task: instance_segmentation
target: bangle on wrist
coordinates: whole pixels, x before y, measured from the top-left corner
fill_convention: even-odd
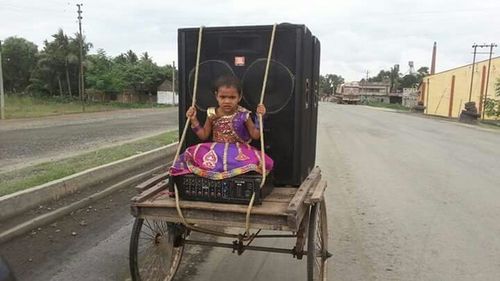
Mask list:
[[[201,124],[197,124],[197,125],[193,127],[194,126],[191,127],[194,132],[196,133],[203,128],[199,125]]]
[[[260,124],[258,115],[256,114],[253,119],[254,123],[256,129],[260,129]]]

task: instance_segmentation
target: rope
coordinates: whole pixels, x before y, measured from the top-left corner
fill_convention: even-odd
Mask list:
[[[274,23],[272,31],[270,45],[266,65],[263,82],[259,104],[263,103],[266,88],[269,69],[274,41],[275,34],[277,25]],[[261,189],[264,185],[266,180],[265,153],[264,150],[265,148],[264,143],[263,124],[262,115],[258,113],[259,119],[259,129],[260,135],[261,153],[262,175],[262,180],[260,186]],[[249,235],[250,223],[250,218],[251,210],[253,206],[255,197],[255,192],[253,192],[250,202],[247,209],[246,217],[245,232],[245,236]]]
[[[175,194],[175,199],[177,212],[183,224],[189,229],[204,233],[220,236],[234,238],[239,238],[240,236],[241,235],[232,234],[213,230],[204,228],[200,228],[195,226],[188,223],[183,215],[182,210],[181,210],[179,201],[178,192],[177,186],[174,184]]]
[[[246,240],[250,240],[255,235],[250,235],[249,231],[250,227],[250,217],[255,198],[255,191],[252,195],[246,213],[245,231],[243,235],[239,235],[197,227],[187,222],[180,207],[178,188],[174,182],[176,209],[182,223],[188,228],[196,231],[219,236],[235,238]],[[199,28],[199,33],[197,49],[197,54],[192,102],[192,106],[195,106],[197,90],[199,65],[201,45],[203,26]],[[261,105],[263,102],[266,87],[269,68],[276,29],[276,23],[273,27],[270,45],[264,77],[260,100]],[[261,159],[263,175],[261,184],[260,185],[260,189],[264,185],[266,178],[265,158],[264,147],[263,123],[261,113],[259,115],[259,127],[261,142]],[[173,166],[178,159],[180,152],[180,150],[185,139],[186,132],[190,122],[189,117],[186,121],[173,162]]]
[[[192,105],[190,106],[195,106],[196,102],[198,79],[199,65],[200,55],[202,36],[203,26],[201,26],[199,30],[197,49],[196,67],[195,70],[194,86],[193,91]],[[190,120],[191,119],[187,118],[181,137],[172,165],[175,165],[180,153],[180,150],[185,139],[185,136],[188,128],[190,124]]]
[[[260,99],[260,103],[258,104],[262,104],[263,102],[266,88],[269,69],[274,41],[275,33],[277,24],[275,24],[274,23],[272,32],[270,45],[268,53],[267,61],[264,76],[261,94]],[[262,171],[263,171],[262,176],[262,181],[260,187],[262,188],[265,183],[266,178],[265,155],[264,148],[265,150],[264,143],[263,124],[262,115],[258,113],[259,119],[259,123],[261,151],[261,155]]]
[[[238,238],[242,237],[239,235],[222,232],[216,231],[208,229],[197,227],[187,222],[187,221],[183,215],[180,205],[177,185],[174,182],[176,209],[182,223],[189,229],[204,233],[225,237]],[[200,57],[203,26],[199,30],[197,49],[197,55],[196,62],[194,83],[192,103],[191,106],[195,106],[196,102],[197,87],[198,83],[199,64]],[[174,159],[173,164],[174,165],[178,158],[180,154],[180,150],[185,140],[186,133],[190,123],[189,117],[186,121],[177,149]],[[248,240],[251,236],[248,235],[248,226],[245,233],[244,240]],[[253,205],[254,196],[253,196],[250,203]],[[249,215],[248,211],[247,218]]]

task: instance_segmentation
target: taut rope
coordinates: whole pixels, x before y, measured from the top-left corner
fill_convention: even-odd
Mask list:
[[[188,223],[184,216],[180,207],[178,189],[174,182],[175,198],[177,212],[182,222],[187,228],[200,232],[226,237],[238,238],[244,240],[249,240],[254,236],[249,234],[250,224],[250,218],[251,210],[253,206],[255,198],[255,192],[253,193],[247,209],[246,216],[245,230],[244,235],[221,232],[197,227]],[[198,77],[199,65],[201,46],[203,26],[199,28],[196,63],[194,85],[192,102],[192,106],[196,106],[196,100]],[[263,103],[267,80],[272,51],[276,29],[276,23],[273,27],[267,61],[260,99],[260,104]],[[261,151],[262,179],[260,186],[262,188],[266,179],[265,157],[264,148],[264,140],[262,114],[258,114],[259,118],[259,126],[261,145]],[[185,136],[191,119],[187,118],[178,146],[174,159],[173,164],[174,165],[179,156],[182,145],[185,140]]]

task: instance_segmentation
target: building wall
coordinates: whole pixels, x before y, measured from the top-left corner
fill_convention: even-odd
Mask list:
[[[417,89],[411,88],[403,88],[402,99],[402,105],[406,107],[411,108],[417,105],[419,93]]]
[[[458,117],[460,113],[464,108],[464,104],[469,101],[469,95],[471,83],[472,64],[460,67],[428,76],[423,79],[424,89],[422,98],[426,107],[425,113],[427,114],[451,117]],[[484,106],[482,102],[486,89],[486,84],[488,65],[488,60],[484,60],[476,63],[474,67],[474,77],[472,87],[471,101],[475,101],[479,111],[482,112]],[[490,74],[487,92],[487,97],[491,98],[500,99],[495,94],[495,85],[500,76],[500,57],[492,59],[491,63]],[[485,114],[485,119],[493,119],[493,117],[487,117]],[[452,91],[452,84],[454,78],[453,94]]]
[[[361,102],[366,103],[370,102],[379,103],[390,103],[390,99],[389,96],[385,95],[360,95],[361,101]]]
[[[170,91],[158,91],[157,94],[157,103],[160,104],[164,104],[177,105],[178,103],[178,95]]]

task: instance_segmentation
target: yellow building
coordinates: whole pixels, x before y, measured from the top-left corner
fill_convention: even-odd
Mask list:
[[[496,96],[495,91],[495,86],[500,76],[500,57],[496,57],[491,59],[490,74],[488,80],[488,60],[481,61],[475,63],[472,87],[471,92],[471,82],[472,64],[470,64],[430,75],[424,78],[421,87],[421,99],[426,107],[425,112],[426,114],[450,117],[458,117],[464,108],[464,104],[470,100],[476,102],[479,113],[483,112],[484,103],[485,97],[492,98],[500,100],[500,97]],[[489,117],[484,114],[484,119],[493,119],[494,117]]]

